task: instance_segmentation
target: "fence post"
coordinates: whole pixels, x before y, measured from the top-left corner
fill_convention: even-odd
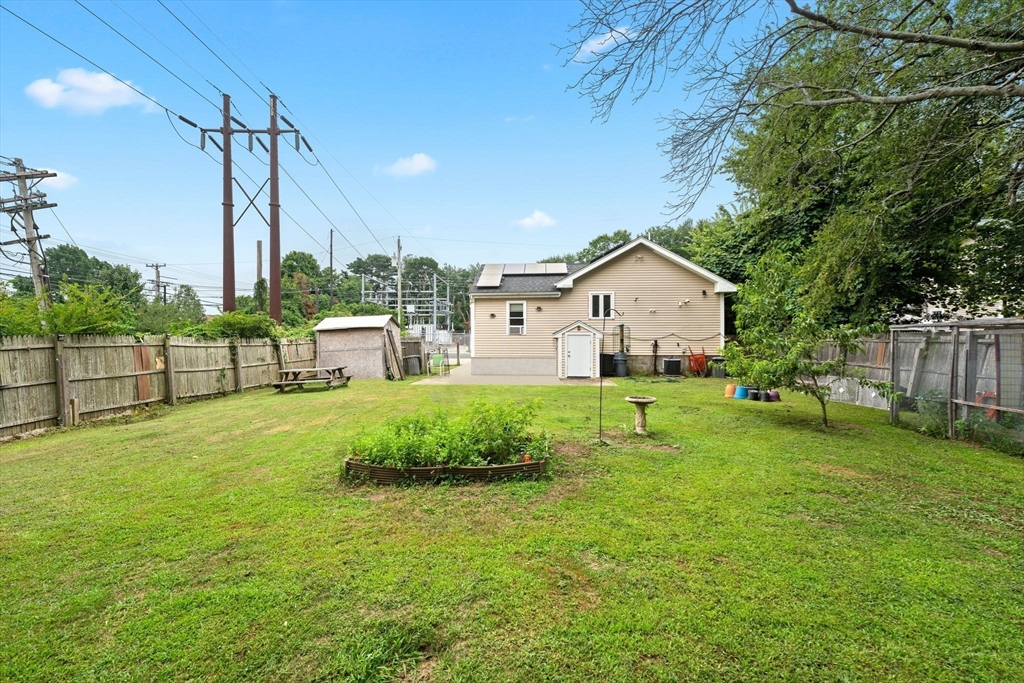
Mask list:
[[[176,405],[177,400],[176,391],[174,367],[172,357],[171,334],[165,334],[164,345],[165,386],[166,384],[165,395],[165,401],[171,405]]]
[[[54,338],[55,390],[58,423],[62,426],[68,426],[68,414],[69,385],[66,370],[66,365],[64,353],[64,335],[58,333]]]
[[[277,340],[274,345],[276,355],[279,369],[282,373],[286,368],[284,353],[282,347],[283,340]]]
[[[236,386],[235,393],[242,393],[243,389],[242,372],[241,348],[239,339],[232,339],[230,342],[230,347],[234,369],[234,375]]]
[[[955,427],[956,417],[956,402],[955,404],[959,348],[959,327],[953,326],[951,331],[952,337],[952,349],[949,379],[948,416],[948,434],[950,439],[956,438],[956,431]]]
[[[890,359],[889,378],[893,392],[898,391],[898,370],[897,365],[898,361],[897,340],[897,333],[895,329],[890,329],[889,334],[890,339],[889,344]],[[895,395],[890,398],[890,422],[893,423],[897,421],[898,415],[898,399]]]

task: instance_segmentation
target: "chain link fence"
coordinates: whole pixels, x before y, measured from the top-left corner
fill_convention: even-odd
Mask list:
[[[893,348],[891,378],[902,397],[891,405],[892,420],[909,424],[925,433],[981,441],[1010,452],[1024,455],[1024,319],[991,319],[894,326],[891,330]]]

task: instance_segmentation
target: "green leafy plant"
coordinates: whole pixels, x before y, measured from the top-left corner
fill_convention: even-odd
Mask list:
[[[274,320],[264,313],[257,313],[253,314],[234,311],[230,311],[199,324],[188,322],[175,323],[170,326],[170,331],[173,335],[209,339],[234,338],[266,338],[275,340],[279,338],[279,329]]]
[[[10,296],[4,289],[0,287],[0,337],[20,335],[40,335],[45,334],[42,325],[42,317],[39,305],[39,299],[27,296]]]
[[[540,460],[551,454],[550,440],[542,434],[531,433],[528,429],[539,408],[539,403],[517,404],[513,401],[496,405],[476,400],[462,415],[452,418],[441,412],[399,418],[357,439],[350,447],[353,458],[369,464],[402,468],[438,466],[476,466],[506,464],[522,461],[527,454],[531,460]]]
[[[928,389],[915,397],[914,408],[919,417],[919,423],[918,430],[922,433],[933,437],[942,438],[948,437],[948,398],[945,393],[937,389]]]
[[[55,296],[53,302],[45,313],[46,328],[49,333],[109,335],[129,334],[134,331],[135,313],[130,301],[110,290],[91,285],[81,285],[70,283],[63,283]]]

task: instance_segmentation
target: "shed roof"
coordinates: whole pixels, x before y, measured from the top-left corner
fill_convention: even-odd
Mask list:
[[[393,317],[390,315],[378,315],[374,316],[358,316],[332,317],[326,318],[316,325],[314,330],[318,332],[323,331],[376,328],[384,328]]]

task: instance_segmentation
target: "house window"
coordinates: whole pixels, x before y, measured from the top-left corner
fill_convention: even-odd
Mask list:
[[[590,319],[614,318],[614,294],[610,292],[592,292],[590,295]]]
[[[526,302],[509,302],[507,312],[508,328],[507,333],[511,335],[521,335],[525,334],[525,312]]]

